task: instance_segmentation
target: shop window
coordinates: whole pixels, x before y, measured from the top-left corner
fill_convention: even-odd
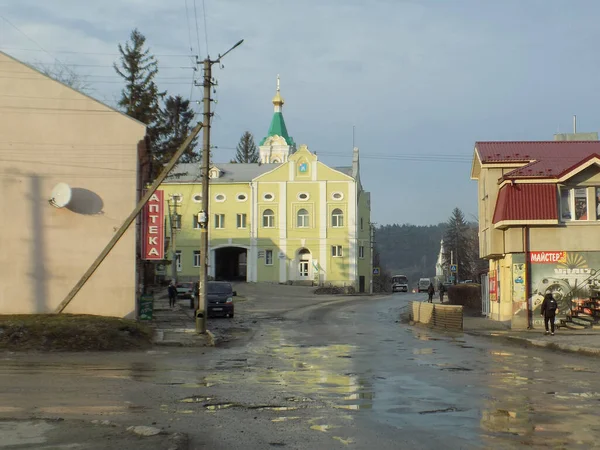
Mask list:
[[[596,219],[600,220],[600,188],[596,187],[598,188],[595,188],[596,208]]]

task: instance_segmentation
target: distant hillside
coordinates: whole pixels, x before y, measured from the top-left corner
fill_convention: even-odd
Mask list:
[[[437,225],[425,226],[407,225],[387,225],[375,228],[375,247],[379,254],[381,267],[392,275],[401,274],[408,276],[411,287],[415,285],[420,277],[435,277],[435,266],[440,248],[440,243],[447,225],[442,223]]]

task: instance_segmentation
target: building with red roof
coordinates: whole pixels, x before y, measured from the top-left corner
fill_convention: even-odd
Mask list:
[[[510,322],[513,328],[540,327],[542,323],[539,308],[545,294],[552,293],[559,304],[559,325],[577,329],[593,326],[600,318],[600,144],[597,133],[578,133],[567,135],[556,135],[554,141],[476,142],[471,173],[471,178],[478,181],[479,240],[480,256],[489,260],[489,316],[496,320]]]

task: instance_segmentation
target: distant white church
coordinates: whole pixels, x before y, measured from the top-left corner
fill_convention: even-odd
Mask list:
[[[437,280],[440,281],[444,281],[446,280],[446,276],[444,270],[444,256],[443,256],[445,252],[444,245],[444,241],[442,238],[440,245],[440,252],[439,252],[436,264],[436,272],[435,270]]]

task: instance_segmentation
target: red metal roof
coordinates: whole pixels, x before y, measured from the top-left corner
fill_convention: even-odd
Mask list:
[[[558,220],[558,206],[557,189],[555,184],[506,184],[500,189],[496,203],[492,224],[504,221],[551,220]]]
[[[504,175],[503,179],[518,178],[556,178],[569,171],[593,157],[600,157],[600,141],[532,141],[500,142],[476,142],[476,148],[482,163],[499,163],[503,162],[524,163],[523,167],[514,170]]]

